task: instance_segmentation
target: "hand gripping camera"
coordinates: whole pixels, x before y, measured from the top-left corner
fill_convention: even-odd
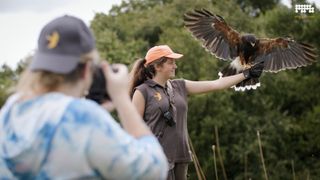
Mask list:
[[[110,101],[111,99],[106,89],[106,80],[103,71],[101,67],[97,65],[95,65],[93,69],[93,77],[91,87],[90,87],[88,95],[85,97],[88,99],[90,99],[97,102],[99,104],[103,103],[103,102],[108,100]]]

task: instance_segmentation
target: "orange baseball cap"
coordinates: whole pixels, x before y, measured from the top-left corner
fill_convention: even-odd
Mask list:
[[[148,51],[145,57],[146,62],[145,65],[147,65],[156,60],[162,57],[172,58],[174,59],[178,59],[182,57],[184,55],[177,53],[173,52],[169,46],[167,45],[158,45],[160,46],[155,46],[148,50]]]

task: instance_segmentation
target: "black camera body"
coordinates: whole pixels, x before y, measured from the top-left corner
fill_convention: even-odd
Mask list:
[[[108,93],[107,92],[106,85],[106,81],[104,73],[101,67],[97,65],[95,65],[93,71],[93,76],[92,83],[87,96],[85,97],[88,99],[90,99],[98,103],[99,104],[103,103],[103,102],[108,100],[110,101],[111,99]]]
[[[173,127],[176,123],[171,112],[169,111],[167,111],[163,113],[163,115],[165,119],[166,124],[172,127],[172,125]]]

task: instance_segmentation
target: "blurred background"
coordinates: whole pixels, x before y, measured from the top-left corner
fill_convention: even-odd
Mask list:
[[[244,92],[235,92],[231,89],[203,95],[189,96],[188,130],[200,164],[207,179],[261,179],[266,179],[266,174],[269,179],[320,179],[320,63],[316,62],[310,66],[292,70],[282,71],[276,74],[270,73],[264,73],[261,78],[261,88]],[[123,63],[129,66],[137,59],[143,57],[150,47],[160,44],[168,44],[174,51],[184,54],[183,60],[178,61],[178,70],[177,77],[192,80],[210,80],[218,78],[218,72],[227,64],[217,59],[202,48],[200,42],[194,39],[184,27],[183,20],[183,14],[188,11],[199,8],[205,8],[224,17],[228,24],[241,33],[252,33],[259,37],[290,37],[298,41],[307,43],[315,47],[319,55],[320,41],[320,15],[317,0],[312,3],[301,0],[284,1],[276,0],[128,0],[113,2],[107,6],[102,6],[100,12],[92,12],[92,17],[87,20],[95,35],[98,49],[102,57],[112,63]],[[18,64],[11,66],[5,60],[0,69],[0,108],[12,90],[21,72],[25,68],[30,55],[17,60]],[[295,4],[311,4],[315,9],[315,13],[295,13]],[[190,179],[198,179],[194,166],[189,165]],[[263,167],[259,143],[261,143],[265,167]],[[260,142],[257,135],[258,130],[260,134]],[[215,162],[217,166],[217,174],[214,167]],[[216,148],[214,153],[212,149],[213,144]]]

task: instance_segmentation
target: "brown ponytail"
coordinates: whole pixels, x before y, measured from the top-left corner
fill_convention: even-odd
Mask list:
[[[146,81],[146,80],[151,79],[156,75],[155,66],[161,65],[167,61],[167,58],[163,57],[156,60],[149,64],[145,67],[146,60],[144,59],[140,59],[136,60],[134,64],[130,73],[131,78],[130,83],[130,87],[129,92],[131,97],[132,97],[134,92],[134,88],[140,85]]]
[[[133,65],[132,69],[130,73],[131,78],[130,82],[129,93],[130,91],[130,96],[132,97],[134,92],[134,88],[138,86],[143,83],[147,80],[147,76],[145,72],[146,71],[146,67],[145,69],[144,65],[146,61],[145,59],[137,59]]]

